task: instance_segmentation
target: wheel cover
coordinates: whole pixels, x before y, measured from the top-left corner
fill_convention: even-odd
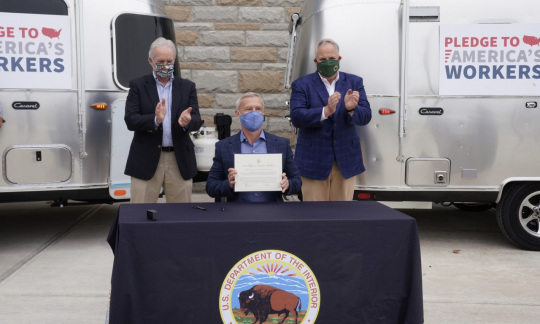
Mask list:
[[[540,190],[527,196],[522,202],[520,206],[519,211],[520,221],[521,225],[526,232],[536,237],[540,237]]]

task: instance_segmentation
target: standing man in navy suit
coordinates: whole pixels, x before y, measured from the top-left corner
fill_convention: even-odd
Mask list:
[[[202,124],[199,112],[196,89],[194,83],[173,75],[176,56],[176,45],[171,41],[160,37],[151,44],[148,60],[153,69],[153,73],[131,81],[125,109],[125,121],[128,129],[135,132],[131,145],[125,170],[125,174],[131,176],[131,203],[156,203],[163,186],[166,202],[190,202],[192,191],[192,179],[197,173],[194,145],[190,138],[190,131],[197,131]]]
[[[355,125],[362,126],[368,124],[371,119],[371,109],[364,90],[363,79],[358,76],[338,71],[341,58],[338,44],[330,39],[323,39],[317,45],[315,63],[317,71],[302,77],[293,82],[290,102],[292,123],[298,130],[298,136],[295,154],[295,161],[298,167],[302,181],[302,193],[304,201],[345,201],[352,200],[354,193],[355,176],[365,171],[363,163],[359,136],[356,131]]]
[[[257,93],[249,92],[237,99],[235,113],[241,122],[241,131],[237,134],[219,141],[216,146],[214,161],[208,176],[206,190],[210,197],[227,197],[227,201],[264,202],[283,201],[282,195],[292,195],[298,193],[301,187],[301,179],[297,168],[294,162],[291,147],[288,139],[276,136],[263,130],[264,112],[264,101]],[[253,154],[280,153],[282,157],[282,179],[280,185],[282,190],[275,192],[235,192],[234,189],[237,172],[234,167],[234,154]]]

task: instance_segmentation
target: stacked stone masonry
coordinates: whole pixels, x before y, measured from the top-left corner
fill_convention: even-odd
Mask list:
[[[285,71],[289,41],[288,27],[291,15],[299,11],[304,0],[164,0],[168,16],[174,20],[181,76],[196,83],[201,114],[207,126],[212,126],[215,113],[223,113],[234,116],[235,100],[243,93],[251,91],[260,93],[265,101],[266,118],[265,129],[275,134],[289,138],[294,146],[294,133],[289,122],[285,117],[289,112],[286,103],[289,99],[289,93],[284,87]],[[238,119],[233,117],[231,133],[235,133],[241,128]]]

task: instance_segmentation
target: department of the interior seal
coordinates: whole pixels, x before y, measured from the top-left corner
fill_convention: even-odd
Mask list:
[[[263,250],[251,254],[239,261],[228,273],[223,283],[220,294],[219,303],[223,324],[230,324],[245,323],[246,318],[251,323],[275,323],[272,319],[277,318],[280,323],[301,324],[314,324],[320,307],[321,297],[318,283],[314,274],[307,264],[296,256],[288,252],[277,250]]]

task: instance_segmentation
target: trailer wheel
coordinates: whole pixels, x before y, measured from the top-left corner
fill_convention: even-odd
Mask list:
[[[509,187],[503,196],[497,208],[497,221],[502,232],[507,238],[520,248],[528,250],[540,251],[540,183],[528,183]]]
[[[459,209],[464,211],[477,212],[483,212],[489,210],[495,206],[491,203],[453,203],[453,205]]]

